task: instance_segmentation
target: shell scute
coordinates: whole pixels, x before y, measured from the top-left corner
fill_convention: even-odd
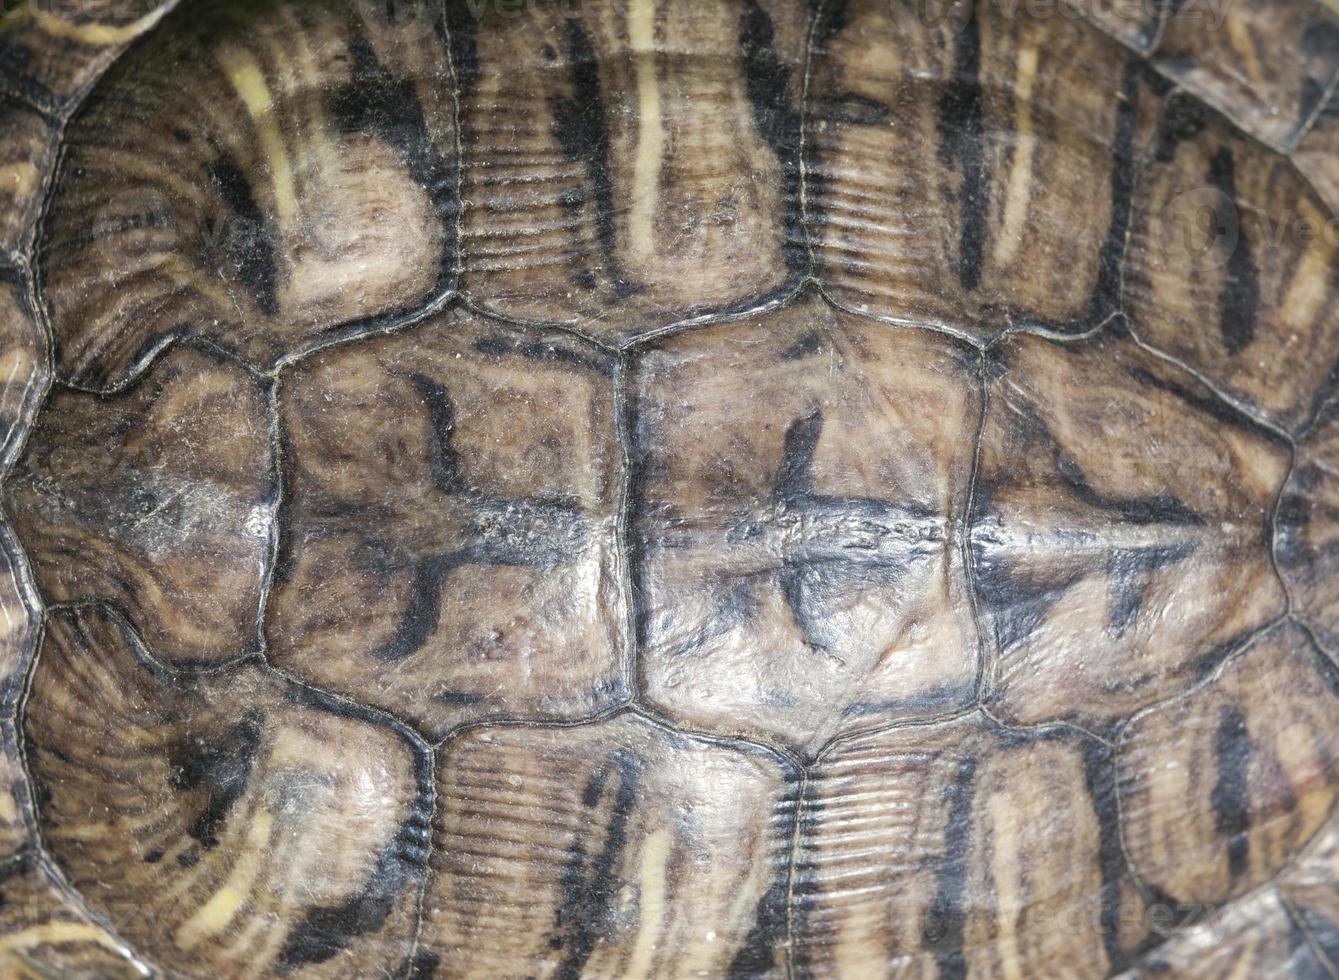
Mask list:
[[[620,456],[616,445],[610,356],[566,337],[534,339],[457,309],[407,332],[331,349],[302,362],[283,381],[279,397],[286,475],[282,542],[266,626],[270,657],[313,683],[401,713],[441,736],[454,724],[491,717],[574,720],[606,710],[626,697],[624,656],[626,605],[616,541]]]
[[[1126,312],[1139,337],[1202,375],[1224,393],[1279,427],[1295,431],[1307,421],[1333,386],[1339,335],[1339,239],[1328,208],[1290,163],[1183,94],[1169,100],[1134,194],[1130,239],[1124,266]]]
[[[253,375],[211,352],[183,345],[158,362],[142,384],[110,398],[64,389],[55,392],[12,475],[5,494],[14,527],[32,559],[37,583],[47,601],[60,603],[95,598],[113,601],[126,611],[158,655],[172,662],[220,662],[256,649],[256,624],[270,551],[275,492],[266,393]]]
[[[54,884],[33,853],[22,853],[0,863],[0,934],[5,938],[0,945],[0,968],[17,980],[41,980],[53,976],[82,976],[110,980],[143,980],[150,975],[149,968],[105,924],[97,922],[81,904]]]
[[[413,309],[453,286],[455,266],[455,114],[447,53],[428,4],[378,4],[365,0],[325,0],[298,8],[217,2],[183,12],[117,65],[68,127],[65,160],[45,226],[43,273],[61,375],[87,386],[116,386],[140,371],[148,354],[179,333],[206,337],[264,367],[340,327]],[[218,97],[204,104],[179,80],[189,73]]]
[[[766,752],[679,735],[636,717],[626,715],[578,728],[513,727],[476,729],[447,745],[437,774],[442,806],[435,839],[432,882],[425,898],[424,946],[447,955],[469,949],[472,969],[489,976],[736,976],[785,977],[786,888],[798,783],[795,772]]]
[[[990,338],[1014,321],[1069,331],[1097,324],[1115,307],[1131,180],[1161,95],[1157,82],[1129,52],[1072,14],[1041,18],[995,3],[972,4],[926,22],[933,5],[850,0],[830,5],[827,25],[817,31],[806,125],[807,220],[819,278],[839,301],[869,314],[934,324]]]
[[[1274,146],[1291,146],[1307,125],[1339,72],[1339,17],[1322,0],[1236,0],[1220,3],[1196,2],[1173,5],[1151,60],[1190,91],[1221,110],[1237,124]]]
[[[0,93],[0,130],[6,134],[0,153],[0,252],[11,258],[28,256],[35,228],[37,215],[47,183],[48,173],[56,152],[56,125],[48,115],[17,99]]]
[[[1323,957],[1334,963],[1339,955],[1339,821],[1332,815],[1330,821],[1312,840],[1293,865],[1281,873],[1276,887],[1281,898],[1286,902]]]
[[[961,537],[981,398],[975,355],[949,339],[927,332],[891,329],[836,312],[812,297],[779,313],[681,335],[643,353],[637,372],[632,466],[641,678],[649,700],[674,718],[717,732],[777,739],[814,752],[834,734],[959,708],[975,696],[978,646],[962,562]]]
[[[1272,881],[1325,825],[1339,790],[1339,757],[1334,750],[1339,723],[1339,668],[1324,657],[1301,628],[1286,624],[1264,635],[1205,684],[1179,699],[1135,718],[1122,734],[1120,795],[1124,838],[1130,858],[1140,877],[1174,904],[1213,907]]]
[[[205,960],[219,976],[245,976],[268,971],[298,976],[333,977],[371,973],[412,944],[418,889],[424,873],[430,793],[425,759],[408,739],[337,704],[309,696],[252,668],[217,677],[175,676],[150,660],[126,621],[103,605],[53,612],[25,715],[28,761],[39,794],[39,821],[48,850],[89,904],[165,968],[191,973]]]
[[[1325,955],[1316,951],[1275,889],[1265,889],[1211,914],[1188,920],[1177,913],[1167,916],[1170,924],[1193,923],[1169,936],[1164,944],[1152,951],[1140,970],[1128,975],[1133,980],[1233,980],[1240,977],[1317,978],[1327,976],[1333,968]]]
[[[477,21],[461,3],[454,22],[461,67],[463,250],[462,288],[484,307],[523,319],[568,322],[599,335],[625,336],[700,314],[750,304],[757,296],[783,290],[808,268],[799,221],[799,100],[804,76],[805,5],[768,0],[712,0],[687,6],[637,0],[627,4],[535,4],[520,13],[503,5],[483,4]]]
[[[33,0],[28,3],[6,7],[0,25],[0,91],[9,91],[52,114],[67,112],[127,47],[159,23],[166,11],[175,5],[171,0]]]
[[[1281,440],[1217,403],[1194,379],[1139,347],[1120,330],[1110,330],[1078,344],[1059,344],[1027,335],[1014,336],[991,353],[989,399],[981,442],[971,534],[976,589],[993,669],[986,685],[988,703],[1007,720],[1021,724],[1067,719],[1101,728],[1186,687],[1244,638],[1287,611],[1286,596],[1270,562],[1269,523],[1275,497],[1288,474],[1289,449]]]
[[[918,977],[1108,975],[1138,949],[1150,930],[1142,899],[1120,856],[1112,751],[1087,737],[1062,731],[1032,734],[1005,731],[976,714],[950,723],[894,730],[841,742],[814,767],[802,817],[795,895],[797,957],[808,976],[892,975]],[[876,865],[867,859],[872,852],[884,856]]]

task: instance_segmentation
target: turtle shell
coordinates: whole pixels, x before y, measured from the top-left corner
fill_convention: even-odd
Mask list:
[[[1336,977],[1339,962],[1339,19],[1315,0],[930,4],[911,0],[182,0],[35,0],[0,12],[0,458],[5,470],[0,590],[0,973],[7,977],[1103,977]]]

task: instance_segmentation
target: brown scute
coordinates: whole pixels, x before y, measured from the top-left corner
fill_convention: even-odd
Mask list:
[[[1240,902],[1198,920],[1178,911],[1170,911],[1164,920],[1173,925],[1189,921],[1192,925],[1174,933],[1165,943],[1151,953],[1139,975],[1160,980],[1232,980],[1239,977],[1271,977],[1292,978],[1325,977],[1333,969],[1329,957],[1301,929],[1291,910],[1272,888],[1250,894]]]
[[[1279,894],[1321,958],[1332,963],[1339,954],[1339,836],[1339,823],[1332,815],[1325,827],[1313,837],[1306,849],[1279,877],[1276,887]]]
[[[627,696],[625,585],[616,543],[620,457],[616,440],[609,355],[561,335],[538,340],[456,309],[406,332],[318,354],[284,375],[278,396],[287,492],[276,575],[265,626],[272,661],[318,686],[400,713],[437,738],[459,724],[494,717],[573,721],[611,708]]]
[[[251,374],[211,352],[179,346],[158,362],[141,384],[110,399],[68,390],[55,391],[11,477],[6,500],[15,528],[33,560],[37,581],[48,602],[71,602],[100,597],[121,605],[164,659],[181,662],[219,662],[256,650],[260,598],[271,546],[275,492],[265,390]]]
[[[0,866],[0,972],[17,980],[46,980],[52,976],[108,978],[112,980],[138,980],[148,975],[148,967],[125,942],[87,909],[77,897],[67,894],[31,851],[10,856]]]
[[[1067,732],[1017,734],[977,716],[962,720],[859,737],[839,745],[813,768],[805,801],[796,878],[796,945],[811,976],[907,975],[912,976],[1103,976],[1118,969],[1146,938],[1148,927],[1140,891],[1120,856],[1112,778],[1113,754],[1094,740]]]
[[[630,3],[528,4],[519,15],[510,4],[457,4],[457,46],[469,50],[461,73],[463,290],[491,310],[523,319],[576,324],[595,335],[622,337],[693,316],[752,305],[758,296],[782,291],[807,269],[799,216],[799,103],[803,82],[806,6],[777,0],[701,0],[692,4],[641,0]]]
[[[45,844],[72,884],[126,938],[166,968],[190,972],[206,962],[218,977],[286,972],[315,978],[372,973],[387,956],[411,941],[426,846],[428,789],[415,783],[416,759],[413,744],[336,703],[310,700],[250,667],[229,678],[185,679],[149,661],[128,623],[107,607],[62,610],[51,616],[25,717],[28,764],[38,791]]]
[[[1203,386],[1113,331],[1086,341],[1061,346],[1032,336],[1013,337],[993,351],[988,405],[980,449],[970,534],[977,594],[992,665],[986,686],[988,703],[1003,719],[1022,724],[1068,719],[1100,730],[1191,685],[1224,654],[1286,611],[1286,599],[1265,547],[1269,517],[1289,463],[1286,445],[1245,418],[1221,410]]]
[[[1275,980],[1339,977],[1339,11],[1332,0],[928,0],[37,0],[0,3],[0,978],[535,978]]]
[[[951,339],[928,331],[893,330],[835,311],[812,296],[778,313],[682,334],[644,353],[634,380],[631,499],[641,677],[649,703],[706,731],[755,736],[815,753],[835,735],[964,707],[975,698],[978,641],[962,559],[962,538],[981,394],[975,355]],[[769,407],[762,416],[749,409],[745,396]]]
[[[265,366],[353,321],[397,314],[453,285],[455,217],[454,110],[447,57],[430,4],[337,0],[288,7],[264,0],[213,0],[184,9],[118,65],[75,117],[66,135],[66,157],[44,230],[44,284],[56,340],[58,374],[88,387],[113,387],[139,374],[152,351],[177,334],[199,335]],[[187,74],[198,88],[180,85]]]
[[[1339,336],[1339,229],[1332,212],[1293,165],[1190,98],[1180,94],[1166,104],[1134,198],[1123,277],[1128,316],[1138,337],[1204,376],[1225,395],[1276,426],[1294,431],[1313,417],[1319,401],[1332,389]]]
[[[1308,0],[1233,0],[1225,5],[1193,2],[1171,5],[1153,62],[1206,103],[1222,109],[1242,127],[1275,145],[1291,147],[1306,127],[1339,74],[1339,27],[1329,9]]]
[[[1339,791],[1339,669],[1314,646],[1305,630],[1286,624],[1264,635],[1202,686],[1133,720],[1122,736],[1121,807],[1127,851],[1140,877],[1176,903],[1210,907],[1272,881],[1324,825]]]
[[[430,949],[471,949],[471,971],[480,976],[515,976],[537,971],[557,979],[587,976],[726,976],[734,963],[749,963],[748,976],[784,977],[785,902],[797,786],[795,772],[768,753],[680,735],[628,715],[576,729],[482,728],[461,737],[444,751],[438,773],[439,815],[433,879],[425,899],[423,941]]]
[[[46,186],[46,179],[55,150],[55,125],[50,117],[15,97],[4,95],[0,89],[0,128],[7,134],[0,156],[0,254],[10,259],[27,253],[30,248],[37,215]]]
[[[929,323],[987,339],[1015,321],[1071,331],[1094,325],[1114,309],[1134,164],[1150,130],[1158,94],[1147,72],[1114,41],[1072,16],[1041,19],[1028,15],[1029,4],[973,3],[927,20],[926,11],[937,5],[851,0],[829,5],[830,29],[820,30],[813,57],[807,162],[812,179],[807,220],[819,276],[841,302],[872,315]]]
[[[172,0],[33,0],[25,4],[7,4],[0,26],[0,90],[54,115],[68,115],[77,105],[80,98],[124,50],[157,25],[173,4]]]

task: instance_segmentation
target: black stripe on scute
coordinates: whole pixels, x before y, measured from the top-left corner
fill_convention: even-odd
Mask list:
[[[740,23],[740,39],[746,88],[756,126],[781,166],[783,185],[782,199],[785,207],[785,258],[788,271],[794,274],[802,271],[807,262],[800,204],[801,194],[801,116],[790,100],[791,70],[781,60],[775,48],[775,27],[769,14],[754,0],[746,0]]]
[[[458,96],[462,101],[474,92],[480,73],[477,45],[478,22],[473,8],[478,6],[478,2],[472,3],[468,0],[446,0],[445,9],[446,25]],[[460,117],[462,141],[471,133],[468,114],[462,111]]]
[[[440,616],[442,593],[445,576],[456,564],[452,556],[422,558],[415,566],[410,578],[408,603],[394,632],[383,644],[372,650],[370,655],[373,659],[389,662],[401,660],[419,651],[436,632]]]
[[[1224,706],[1220,711],[1215,746],[1218,774],[1210,799],[1216,818],[1216,829],[1225,839],[1229,876],[1235,881],[1248,870],[1250,840],[1247,835],[1251,825],[1249,773],[1252,750],[1252,744],[1244,715],[1234,706]]]
[[[727,974],[728,980],[753,980],[772,976],[776,966],[776,949],[786,935],[787,882],[784,875],[778,875],[759,901],[755,913],[754,923],[743,944],[732,959]]]
[[[1109,583],[1108,631],[1115,635],[1121,635],[1135,623],[1149,590],[1153,586],[1156,575],[1183,560],[1193,553],[1195,545],[1189,542],[1175,545],[1122,549],[1114,553],[1107,561],[1105,567]]]
[[[499,333],[480,338],[473,345],[477,352],[491,356],[518,356],[542,363],[566,365],[595,371],[606,377],[613,377],[613,363],[611,358],[598,351],[585,352],[566,343],[553,340],[529,340],[516,336],[509,336]]]
[[[790,964],[793,975],[798,980],[807,980],[818,975],[812,960],[824,943],[821,933],[822,924],[811,925],[809,918],[820,908],[824,889],[819,873],[821,852],[816,842],[826,829],[827,806],[811,779],[802,790],[797,820],[795,864],[792,869],[791,904],[795,930],[791,937]]]
[[[934,954],[940,977],[944,980],[963,980],[967,974],[967,963],[963,953],[967,878],[975,793],[976,759],[968,757],[960,760],[953,784],[947,790],[945,798],[948,814],[943,853],[937,877],[936,893],[925,919],[921,937],[922,947]]]
[[[937,107],[937,126],[939,138],[939,159],[945,167],[958,166],[962,179],[958,194],[960,235],[957,271],[962,288],[970,291],[979,288],[987,230],[986,226],[989,186],[984,148],[982,96],[980,81],[981,41],[976,15],[968,19],[956,39],[953,79],[946,85]]]
[[[1314,514],[1323,513],[1331,520],[1339,520],[1339,509],[1325,508],[1319,495],[1319,473],[1307,466],[1296,469],[1278,505],[1275,523],[1274,545],[1279,563],[1287,569],[1307,561],[1309,548],[1305,535]]]
[[[1120,833],[1120,819],[1115,754],[1113,749],[1095,740],[1085,740],[1083,744],[1085,778],[1098,828],[1098,858],[1102,879],[1099,923],[1110,973],[1117,973],[1125,969],[1130,958],[1120,947],[1122,889],[1128,875]]]
[[[812,491],[812,466],[818,441],[822,432],[824,421],[822,410],[817,409],[793,421],[786,430],[781,463],[777,472],[774,496],[779,502],[794,503]]]
[[[614,885],[621,879],[617,873],[627,847],[629,825],[638,794],[643,762],[631,753],[621,749],[614,751],[605,765],[590,778],[583,791],[582,803],[589,809],[595,809],[606,794],[611,775],[617,780],[602,848],[588,863],[582,837],[574,841],[571,854],[560,874],[562,898],[555,917],[555,928],[549,943],[551,950],[564,950],[564,956],[554,976],[556,980],[579,980],[600,939],[608,932],[607,925],[616,895]]]
[[[455,169],[438,149],[430,136],[423,108],[411,83],[394,77],[381,62],[368,39],[356,37],[347,46],[352,63],[350,82],[337,90],[329,99],[329,108],[341,131],[347,133],[363,132],[391,146],[401,158],[411,179],[427,193],[440,224],[443,238],[438,287],[451,283],[455,269],[458,186]]]
[[[1205,230],[1215,235],[1215,247],[1230,249],[1224,269],[1224,278],[1219,297],[1219,329],[1224,346],[1229,354],[1237,354],[1254,340],[1260,301],[1258,272],[1249,243],[1243,236],[1239,218],[1235,229],[1220,223],[1227,219],[1214,209],[1208,217],[1219,224],[1214,228]],[[1210,162],[1207,178],[1209,184],[1221,194],[1224,207],[1236,207],[1235,166],[1232,151],[1225,147],[1220,149]]]
[[[279,958],[280,972],[286,973],[304,964],[326,962],[343,950],[358,936],[376,932],[383,927],[393,908],[395,900],[409,878],[398,856],[387,853],[378,863],[366,888],[359,894],[342,905],[310,910],[290,935]]]
[[[971,542],[974,565],[976,592],[982,611],[986,614],[998,651],[1009,651],[1031,638],[1053,607],[1085,576],[1082,570],[1062,569],[1048,575],[1029,576],[1026,570],[1015,567],[1008,555],[995,553],[978,538]]]
[[[419,952],[401,967],[398,975],[405,980],[433,980],[437,975],[437,971],[441,964],[441,956],[436,952],[425,950]]]
[[[1138,119],[1137,102],[1141,88],[1150,84],[1147,65],[1132,58],[1127,64],[1123,73],[1121,94],[1116,104],[1114,129],[1111,150],[1111,217],[1099,257],[1098,278],[1091,301],[1087,326],[1096,324],[1121,305],[1122,270],[1133,207],[1134,184],[1138,170],[1135,149],[1135,135]]]
[[[221,735],[190,735],[168,748],[168,759],[172,773],[170,781],[174,789],[185,791],[204,790],[206,803],[188,828],[188,834],[206,848],[213,848],[218,842],[217,833],[232,807],[245,791],[260,743],[262,715],[252,712]]]
[[[1171,98],[1163,108],[1158,125],[1157,140],[1153,155],[1154,163],[1170,163],[1174,158],[1177,145],[1183,141],[1193,139],[1203,131],[1208,123],[1207,111],[1197,100],[1185,95],[1176,95]]]
[[[273,315],[278,313],[276,252],[274,230],[257,205],[251,184],[245,172],[230,155],[224,153],[206,165],[209,177],[220,199],[232,213],[232,218],[225,218],[222,229],[206,225],[205,233],[217,241],[220,251],[229,264],[232,276],[243,285],[262,313]]]
[[[1205,522],[1204,518],[1174,496],[1167,493],[1142,497],[1122,497],[1101,493],[1089,483],[1082,467],[1070,454],[1059,448],[1060,444],[1043,422],[1037,420],[1034,424],[1045,432],[1047,439],[1052,446],[1057,470],[1069,491],[1084,504],[1118,518],[1121,522],[1141,527],[1162,525],[1170,527],[1203,527]]]
[[[579,20],[570,17],[566,22],[568,58],[572,97],[554,97],[552,104],[554,137],[570,160],[584,165],[593,190],[597,235],[606,273],[617,296],[628,296],[634,289],[622,276],[616,252],[614,195],[611,171],[611,136],[608,123],[608,110],[600,88],[599,62],[591,40]]]
[[[803,158],[807,168],[802,183],[806,205],[802,210],[802,218],[809,236],[816,242],[822,237],[826,223],[818,217],[824,210],[823,203],[830,193],[831,178],[827,175],[831,168],[823,166],[822,155],[817,152],[814,141],[810,141]],[[818,8],[811,29],[811,61],[818,63],[824,56],[824,47],[849,26],[850,18],[846,0],[810,0],[811,5]],[[853,113],[844,94],[831,93],[824,95],[814,93],[808,104],[803,107],[802,120],[812,120],[816,115],[829,122],[845,121]]]
[[[454,403],[446,387],[427,375],[416,372],[405,376],[427,407],[432,433],[430,448],[430,467],[436,488],[443,493],[456,493],[464,489],[459,470],[459,457],[452,445],[452,438],[456,425],[457,415]]]
[[[425,755],[419,754],[416,767],[417,795],[406,819],[396,836],[381,854],[370,877],[358,894],[342,905],[312,908],[291,932],[279,957],[279,973],[286,974],[305,964],[326,962],[348,947],[355,938],[377,932],[383,928],[400,894],[426,874],[432,811],[429,764]],[[414,963],[428,965],[423,953]]]
[[[780,358],[784,360],[799,360],[819,353],[823,349],[822,338],[817,332],[810,332],[803,336],[781,353]]]
[[[830,41],[848,27],[851,21],[850,12],[848,8],[849,0],[809,0],[810,8],[816,8],[816,20],[812,27],[813,43],[816,48],[821,50],[822,45]]]
[[[296,528],[294,519],[295,495],[282,489],[293,487],[300,474],[292,439],[282,417],[276,410],[272,412],[273,441],[277,450],[275,465],[276,482],[281,489],[273,517],[274,540],[268,593],[272,595],[275,591],[291,582],[294,569]],[[269,602],[262,605],[262,613],[267,613]],[[268,628],[270,616],[267,614],[263,627]]]
[[[781,812],[790,816],[785,822],[785,846],[782,852],[787,858],[777,868],[772,882],[759,901],[756,908],[753,926],[733,958],[727,973],[728,980],[750,980],[772,976],[775,970],[778,950],[789,934],[788,909],[791,876],[789,839],[799,812],[802,782],[796,772],[786,771],[786,789]]]
[[[648,505],[646,489],[651,475],[651,446],[653,438],[651,420],[659,414],[659,408],[653,404],[645,404],[639,395],[640,383],[635,374],[628,381],[629,396],[619,408],[626,452],[625,485],[628,533],[626,537],[627,560],[632,574],[631,600],[633,607],[634,641],[639,649],[645,650],[652,641],[652,618],[647,597],[652,593],[648,557],[655,546],[655,539],[647,530],[657,508]]]

